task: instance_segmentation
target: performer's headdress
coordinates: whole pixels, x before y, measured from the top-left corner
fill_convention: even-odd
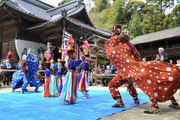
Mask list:
[[[120,37],[121,39],[127,42],[130,40],[130,32],[126,29],[125,29],[121,32]]]
[[[82,45],[83,48],[84,56],[87,56],[88,58],[89,54],[88,50],[90,46],[89,45],[87,40],[85,40],[83,46]]]
[[[67,55],[67,49],[64,49],[62,53],[62,60],[61,58],[60,62],[65,62],[65,58]]]
[[[113,35],[112,36],[116,35],[120,35],[121,31],[121,25],[117,24],[114,26],[112,26],[112,29],[111,27]]]
[[[128,44],[131,49],[132,53],[137,60],[140,61],[141,61],[140,55],[138,51],[137,50],[134,45],[129,42],[130,38],[130,32],[126,29],[125,29],[121,32],[120,36],[121,40],[122,40]]]
[[[74,40],[72,36],[70,34],[69,39],[67,42],[68,48],[67,53],[68,51],[68,54],[72,53],[76,50],[73,49],[74,44]]]
[[[46,62],[49,63],[50,61],[49,60],[51,57],[50,51],[48,49],[45,54]]]

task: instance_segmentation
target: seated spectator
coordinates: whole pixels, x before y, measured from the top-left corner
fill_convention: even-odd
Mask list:
[[[10,63],[14,63],[13,62],[15,58],[13,51],[12,53],[13,50],[11,48],[7,55],[6,59],[8,59]]]
[[[173,62],[174,61],[170,60],[170,63],[173,64]]]
[[[15,68],[17,69],[15,70],[21,70],[22,68],[21,64],[20,66],[21,61],[19,61]]]
[[[39,70],[45,70],[45,68],[43,64],[42,65],[42,61],[39,61]],[[38,72],[38,76],[39,74],[44,75],[44,72]]]
[[[0,74],[4,71],[0,70]],[[1,82],[0,84],[0,88],[2,86]]]
[[[51,59],[50,62],[50,69],[53,74],[56,75],[58,70],[57,64],[54,64],[54,59]]]
[[[108,65],[106,70],[105,71],[105,75],[110,74],[112,74],[112,71],[109,65]]]
[[[8,72],[4,71],[3,73],[5,76],[5,80],[3,81],[3,85],[7,84],[8,86],[9,84],[9,83],[12,79],[12,72]],[[12,69],[12,65],[9,60],[8,58],[6,61],[7,62],[3,64],[3,69]]]
[[[116,68],[114,64],[111,65],[112,74],[116,74]]]
[[[45,70],[45,68],[43,64],[42,65],[42,61],[39,61],[39,70]]]
[[[164,47],[163,49],[162,47],[158,49],[159,54],[157,55],[156,56],[156,61],[159,61],[170,62],[170,56],[166,53],[164,51]]]
[[[179,70],[180,68],[180,59],[179,59],[175,62],[177,62],[176,66],[179,66]]]
[[[179,59],[175,62],[177,62],[176,66],[180,66],[180,59]]]
[[[97,74],[101,74],[102,73],[102,69],[100,65],[98,65],[97,72]]]
[[[102,85],[104,86],[108,86],[109,81],[113,78],[107,76],[104,78],[102,78]],[[111,75],[112,73],[111,67],[108,65],[106,70],[105,71],[105,75]]]
[[[102,68],[102,74],[106,73],[105,72],[105,65],[103,65]]]
[[[95,69],[93,65],[91,67],[91,71],[94,75],[95,73]]]
[[[60,60],[62,59],[57,59],[58,63],[57,62],[58,69],[62,67],[61,66]]]
[[[21,59],[24,55],[27,55],[27,49],[25,47],[24,50],[21,55]]]
[[[44,62],[44,51],[42,47],[41,46],[39,50],[38,48],[38,59],[43,62]]]
[[[146,62],[146,58],[142,58],[142,61],[145,62]]]

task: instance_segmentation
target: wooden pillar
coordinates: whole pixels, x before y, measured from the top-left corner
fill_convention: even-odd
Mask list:
[[[170,47],[168,45],[168,41],[166,40],[164,41],[166,45],[166,48]]]
[[[95,53],[96,56],[95,61],[95,86],[97,83],[97,76],[96,78],[97,74],[97,50]]]
[[[64,37],[65,25],[65,20],[63,20],[63,24],[62,29],[63,27],[62,36],[62,44],[61,46],[62,52],[65,46],[63,46],[64,42]],[[63,56],[61,51],[61,59],[63,59]]]
[[[95,86],[97,83],[97,76],[96,78],[97,72],[97,50],[95,50],[95,57],[96,55],[95,62]],[[97,46],[97,39],[95,37],[95,46]]]
[[[152,43],[149,44],[152,52],[151,55],[151,59],[152,61],[154,56],[152,55],[154,55],[153,52],[154,54]]]
[[[2,58],[2,27],[0,27],[0,61]]]

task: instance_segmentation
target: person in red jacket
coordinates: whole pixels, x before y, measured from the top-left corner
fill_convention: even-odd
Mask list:
[[[15,58],[14,54],[11,48],[10,50],[7,54],[7,57],[5,58],[9,59],[10,63],[12,63],[12,62]]]

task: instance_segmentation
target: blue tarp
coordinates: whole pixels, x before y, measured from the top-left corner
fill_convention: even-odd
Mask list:
[[[109,92],[110,91],[96,90],[90,90],[89,95],[90,93],[90,98],[86,99],[82,99],[80,96],[81,93],[78,93],[79,98],[77,99],[76,104],[70,105],[65,105],[61,102],[59,101],[59,97],[53,97],[47,98],[41,97],[42,95],[42,91],[35,93],[33,91],[25,92],[25,94],[19,94],[19,92],[11,93],[0,93],[0,120],[62,120],[95,120],[101,118],[129,109],[138,105],[134,104],[133,101],[132,97],[130,96],[128,92],[121,92],[122,98],[126,105],[126,107],[122,108],[112,108],[111,106],[117,102],[112,99],[112,98]],[[146,103],[150,101],[147,95],[143,93],[139,93],[140,104],[139,105]]]

